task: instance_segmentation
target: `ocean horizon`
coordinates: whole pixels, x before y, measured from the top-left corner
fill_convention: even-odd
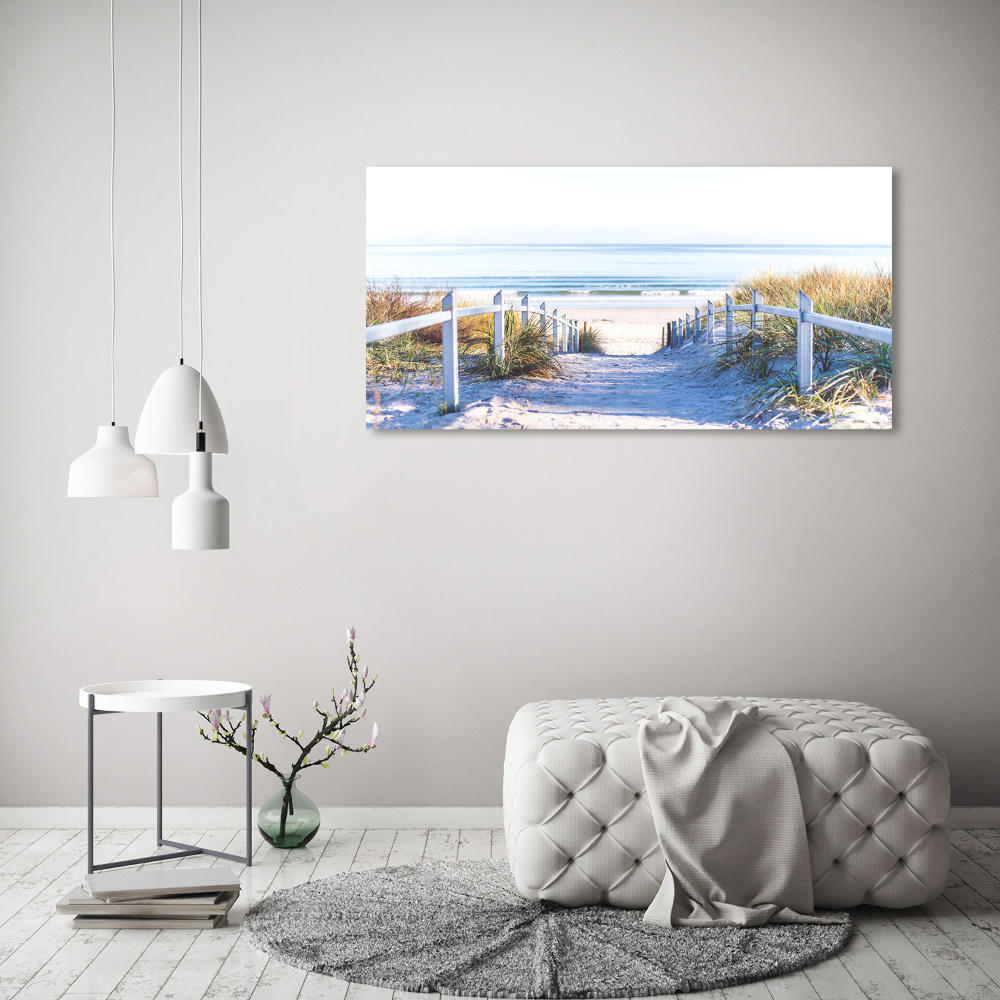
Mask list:
[[[398,280],[404,290],[415,293],[453,288],[472,293],[500,289],[510,293],[553,296],[574,301],[593,295],[594,303],[648,305],[654,300],[720,294],[736,281],[758,270],[796,271],[824,264],[866,271],[892,271],[891,245],[676,244],[368,244],[366,256],[366,277],[371,283]]]

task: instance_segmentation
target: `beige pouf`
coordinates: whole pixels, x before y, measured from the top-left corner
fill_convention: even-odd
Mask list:
[[[851,702],[753,698],[761,721],[786,748],[795,766],[808,837],[816,907],[838,908],[866,903],[894,908],[918,905],[940,894],[949,870],[949,841],[946,825],[951,800],[947,765],[931,741],[905,723],[869,706]],[[655,714],[660,697],[534,702],[519,709],[508,732],[504,774],[504,814],[507,850],[516,886],[526,897],[575,906],[603,903],[629,908],[645,908],[652,902],[665,870],[645,792],[637,744],[638,722]]]

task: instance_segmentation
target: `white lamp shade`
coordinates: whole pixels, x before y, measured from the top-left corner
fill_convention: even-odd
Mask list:
[[[190,366],[179,364],[167,369],[157,380],[149,394],[139,419],[136,432],[136,449],[145,454],[187,454],[194,453],[199,422],[199,371]],[[206,436],[206,452],[228,454],[228,440],[225,425],[217,402],[207,381],[201,381],[202,419]]]
[[[103,425],[98,427],[97,440],[95,446],[74,460],[70,465],[67,496],[72,497],[158,497],[156,465],[144,455],[135,453],[130,443],[127,425]]]
[[[212,456],[210,452],[190,452],[190,488],[174,500],[172,506],[172,548],[177,550],[229,549],[229,501],[214,490],[212,483]]]

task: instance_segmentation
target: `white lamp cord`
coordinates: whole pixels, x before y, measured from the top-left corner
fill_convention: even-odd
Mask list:
[[[180,230],[180,292],[179,315],[179,354],[180,364],[184,364],[184,319],[185,229],[183,167],[183,65],[183,35],[184,21],[183,16],[184,0],[179,0],[179,117],[178,150]]]
[[[110,0],[111,26],[111,75],[112,105],[111,128],[112,133],[111,154],[111,209],[110,214],[111,234],[111,425],[116,426],[115,373],[116,311],[115,237],[114,208],[116,149],[116,101],[115,66],[114,0]]]
[[[203,337],[202,250],[202,45],[202,2],[198,0],[198,285],[199,367],[199,397],[198,402],[199,436],[198,441],[200,450],[204,450],[203,415],[202,411],[203,391],[204,346]]]

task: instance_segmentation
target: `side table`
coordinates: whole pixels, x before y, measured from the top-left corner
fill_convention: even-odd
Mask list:
[[[97,684],[80,688],[79,703],[88,710],[88,789],[87,810],[88,832],[88,872],[204,854],[239,862],[250,866],[252,862],[252,819],[251,808],[253,751],[252,690],[250,685],[234,682],[199,680],[165,680],[160,679]],[[163,797],[162,793],[163,755],[162,713],[177,711],[203,711],[234,708],[245,711],[244,727],[246,738],[246,857],[163,839]],[[98,715],[123,712],[154,712],[157,716],[157,739],[156,820],[157,844],[178,848],[175,852],[94,865],[94,718]]]

